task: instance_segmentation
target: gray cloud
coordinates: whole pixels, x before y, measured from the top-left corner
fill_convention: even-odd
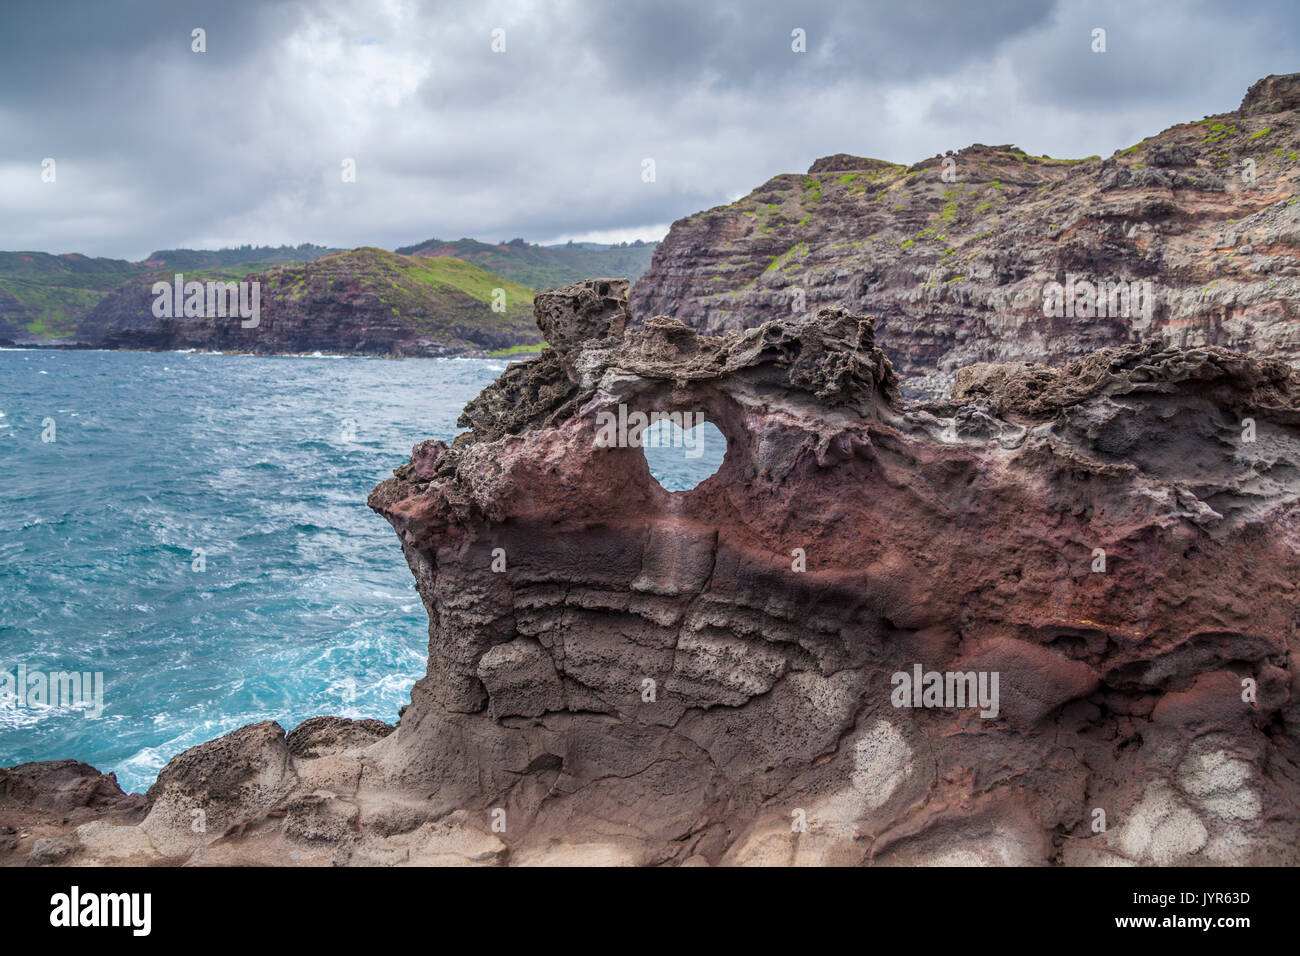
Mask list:
[[[983,3],[876,3],[659,0],[413,3],[406,0],[326,0],[322,2],[83,2],[7,5],[0,9],[0,247],[140,258],[155,248],[269,242],[397,246],[433,236],[544,240],[593,234],[650,237],[681,216],[744,194],[776,173],[803,170],[819,155],[849,152],[908,162],[977,142],[1006,143],[1057,156],[1105,154],[1170,125],[1235,107],[1250,82],[1269,73],[1293,71],[1300,9],[1288,2],[1132,4],[1123,0]],[[38,179],[44,156],[59,162],[55,185]],[[1093,27],[1107,29],[1107,53],[1089,52]],[[192,28],[206,29],[208,53],[190,52]],[[792,53],[790,32],[806,29],[808,53]],[[357,183],[340,182],[340,162],[355,159]],[[491,30],[506,29],[506,53],[491,52]],[[656,161],[656,182],[640,179],[645,158]]]

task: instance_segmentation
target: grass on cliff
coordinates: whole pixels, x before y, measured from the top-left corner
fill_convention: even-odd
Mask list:
[[[486,271],[533,289],[557,288],[590,277],[624,277],[633,281],[647,270],[656,244],[639,241],[617,245],[579,243],[545,246],[530,244],[521,239],[495,244],[464,238],[452,241],[433,239],[395,250],[398,254],[431,258],[454,257],[476,265]]]
[[[38,252],[0,252],[0,337],[24,337],[57,338],[71,335],[79,317],[109,292],[139,273],[140,267],[124,260],[94,259],[79,255],[54,255]]]
[[[455,257],[424,258],[414,260],[407,273],[412,280],[427,286],[448,287],[459,289],[479,301],[491,306],[496,289],[504,290],[507,303],[523,303],[530,314],[534,291],[527,287],[489,272],[471,263]]]
[[[262,277],[271,293],[298,301],[308,294],[329,293],[354,284],[376,296],[386,309],[408,327],[428,335],[445,344],[476,345],[486,338],[505,338],[500,347],[526,346],[541,340],[532,318],[533,290],[456,257],[421,257],[401,255],[370,246],[328,256],[304,265],[276,268]],[[500,312],[493,308],[498,302],[504,307]]]
[[[545,343],[540,342],[533,344],[517,345],[506,348],[493,350],[486,354],[490,357],[497,358],[520,357],[539,355],[546,348]]]
[[[92,258],[77,254],[54,255],[40,252],[0,252],[0,338],[60,339],[73,336],[82,317],[107,296],[129,283],[155,275],[168,278],[177,271],[197,280],[219,279],[238,281],[251,272],[257,272],[285,262],[310,260],[329,251],[325,247],[306,244],[296,247],[244,247],[211,251],[169,250],[155,252],[142,262],[103,258]]]

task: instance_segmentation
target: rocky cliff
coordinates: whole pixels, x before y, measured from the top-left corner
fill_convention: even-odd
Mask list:
[[[1064,160],[1030,156],[1013,146],[976,146],[907,166],[840,154],[816,161],[806,175],[778,175],[740,200],[677,221],[655,252],[652,267],[635,285],[632,308],[637,319],[666,314],[709,333],[738,329],[832,305],[877,316],[877,334],[912,395],[944,396],[960,366],[981,361],[1036,361],[1059,365],[1099,348],[1151,339],[1178,346],[1214,345],[1300,362],[1300,192],[1300,75],[1269,76],[1250,87],[1239,110],[1171,128],[1104,159]],[[1069,284],[1074,301],[1062,309],[1044,309],[1049,283]],[[1132,284],[1152,301],[1124,303]]]
[[[361,248],[259,273],[218,275],[198,271],[185,277],[197,281],[241,281],[258,285],[260,312],[256,322],[206,308],[203,315],[158,317],[153,313],[155,281],[174,282],[174,273],[152,273],[131,281],[96,304],[77,326],[77,338],[106,348],[185,349],[279,353],[319,352],[413,356],[440,356],[510,348],[540,341],[531,318],[532,291],[456,258],[417,259],[373,248]]]
[[[493,244],[466,238],[448,241],[434,238],[410,246],[400,247],[394,251],[401,254],[420,257],[456,257],[469,261],[487,271],[534,289],[557,288],[594,275],[624,277],[633,281],[647,270],[655,243],[637,240],[632,243],[606,244],[588,242],[559,244],[546,246],[528,243],[519,238]]]
[[[295,247],[246,246],[216,250],[171,249],[155,251],[143,262],[88,257],[77,254],[52,255],[39,252],[0,252],[0,336],[26,343],[68,344],[74,342],[78,325],[100,300],[149,274],[170,275],[176,272],[225,272],[239,277],[280,264],[309,261],[327,253],[343,251],[305,243]]]
[[[139,806],[83,765],[39,764],[0,772],[0,823],[13,831],[0,859],[34,862],[238,863],[1039,864],[1297,863],[1300,784],[1294,661],[1300,649],[1300,378],[1287,364],[1206,345],[1124,344],[1064,365],[978,365],[962,372],[950,401],[907,406],[870,318],[831,308],[712,338],[664,316],[631,328],[625,282],[595,280],[537,296],[534,312],[551,348],[532,361],[513,365],[466,408],[454,443],[423,442],[369,500],[394,528],[430,617],[428,666],[397,726],[318,717],[287,734],[273,723],[251,726],[177,756]],[[600,420],[619,412],[703,412],[729,445],[720,471],[689,492],[668,493],[652,479],[633,430],[613,444],[600,440]]]

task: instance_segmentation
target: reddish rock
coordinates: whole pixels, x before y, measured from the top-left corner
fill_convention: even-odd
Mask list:
[[[1150,714],[1153,723],[1185,729],[1191,733],[1206,727],[1227,727],[1249,720],[1254,712],[1250,704],[1243,700],[1243,679],[1231,671],[1215,671],[1196,676],[1185,689],[1167,692],[1158,702]]]
[[[1300,382],[1287,366],[1212,347],[1174,348],[1155,342],[1103,350],[1060,369],[1022,366],[974,369],[951,402],[904,407],[870,319],[831,309],[720,337],[703,337],[673,319],[655,318],[616,337],[620,309],[583,283],[553,294],[546,325],[564,331],[541,358],[514,366],[465,410],[465,433],[439,459],[435,479],[404,466],[371,494],[371,505],[394,524],[430,615],[430,664],[397,731],[386,740],[375,771],[429,793],[439,807],[504,806],[513,822],[506,844],[585,840],[635,826],[644,860],[860,862],[907,849],[908,861],[1061,862],[1064,838],[1094,843],[1074,862],[1273,861],[1295,858],[1294,780],[1272,771],[1274,758],[1294,759],[1293,720],[1277,663],[1293,651],[1300,552]],[[656,484],[639,450],[597,444],[597,413],[618,408],[701,411],[728,439],[721,471],[692,491],[670,495]],[[984,720],[976,707],[894,707],[890,676],[916,665],[1000,674],[1001,714]],[[1215,705],[1223,660],[1270,688],[1249,720]],[[1192,741],[1223,734],[1246,770],[1211,751],[1193,771],[1177,769]],[[1204,776],[1249,774],[1252,797],[1228,812]],[[817,838],[791,845],[789,815],[802,807]],[[1094,831],[1095,811],[1109,809],[1115,842]],[[1255,419],[1255,441],[1242,441],[1242,418]],[[793,549],[804,549],[807,570],[793,570]],[[505,570],[491,570],[495,548],[506,554]]]
[[[1296,863],[1300,834],[1296,698],[1290,693],[1300,597],[1300,379],[1287,365],[1208,346],[1187,349],[1153,342],[1104,349],[1060,367],[973,369],[950,402],[905,406],[872,319],[833,308],[713,338],[663,316],[626,329],[622,285],[595,279],[546,296],[538,320],[557,337],[539,358],[513,365],[467,407],[451,446],[423,443],[368,500],[394,527],[429,617],[429,665],[397,727],[321,717],[286,736],[275,723],[256,724],[177,756],[160,775],[141,826],[82,826],[12,850],[36,864],[96,861],[427,863],[1050,864]],[[640,448],[597,441],[599,414],[625,410],[701,412],[729,443],[719,472],[689,492],[668,493],[652,477]],[[999,715],[982,718],[978,701],[895,695],[897,677],[921,670],[999,678]],[[1241,702],[1241,679],[1257,682],[1256,701]]]
[[[995,673],[999,675],[1000,713],[1016,723],[1027,726],[1035,723],[1068,702],[1089,696],[1099,685],[1098,674],[1085,662],[1073,660],[1039,645],[1003,637],[996,637],[980,643],[953,666],[953,670]]]

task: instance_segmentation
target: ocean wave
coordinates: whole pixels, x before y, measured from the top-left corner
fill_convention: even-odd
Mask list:
[[[369,489],[409,457],[411,445],[423,438],[453,439],[459,413],[494,377],[500,364],[485,361],[285,363],[278,357],[238,355],[228,362],[176,367],[173,353],[86,351],[37,353],[60,387],[59,406],[85,411],[95,425],[66,447],[6,440],[3,588],[12,615],[4,630],[7,656],[101,662],[112,718],[68,720],[23,710],[0,721],[0,755],[35,760],[75,757],[117,774],[126,790],[146,790],[162,766],[180,751],[260,719],[275,719],[288,728],[315,714],[339,712],[391,721],[426,668],[427,624],[392,529],[364,506]],[[14,366],[26,374],[0,376],[0,406],[16,415],[41,393],[31,366]],[[338,423],[347,417],[362,422],[356,443],[337,442]],[[330,685],[351,678],[357,697],[348,704]],[[206,551],[204,571],[194,570],[195,548]]]

